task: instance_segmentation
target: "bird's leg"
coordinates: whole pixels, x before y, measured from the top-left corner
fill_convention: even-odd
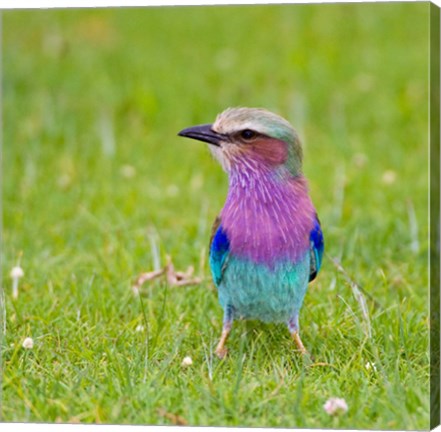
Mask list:
[[[223,321],[223,327],[221,337],[215,351],[216,355],[221,359],[225,357],[228,351],[225,345],[227,339],[232,327],[233,319],[233,310],[231,306],[227,306],[225,309]]]
[[[299,325],[298,312],[295,312],[295,313],[292,318],[288,321],[288,328],[293,339],[298,349],[301,353],[302,354],[309,354],[307,350],[303,344],[299,334]]]
[[[226,326],[224,324],[222,332],[221,337],[215,351],[216,355],[221,359],[223,359],[226,355],[228,351],[228,350],[225,346],[225,344],[231,329],[231,322],[230,325]]]

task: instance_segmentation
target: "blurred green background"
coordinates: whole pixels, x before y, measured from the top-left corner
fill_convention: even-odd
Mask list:
[[[6,300],[6,333],[2,340],[3,372],[2,421],[38,421],[263,426],[272,427],[418,429],[428,428],[428,335],[427,252],[429,3],[387,3],[379,4],[348,4],[135,8],[76,10],[3,11],[3,284]],[[340,260],[350,277],[363,287],[369,315],[369,322],[350,286],[328,258],[307,295],[301,318],[304,342],[316,358],[316,364],[307,365],[295,354],[285,326],[238,322],[231,337],[229,358],[222,362],[212,357],[223,316],[210,280],[206,257],[211,223],[222,206],[227,188],[227,178],[202,144],[175,136],[184,127],[213,121],[217,113],[230,106],[263,106],[287,118],[297,128],[305,146],[304,170],[324,229],[327,254]],[[130,287],[137,274],[164,263],[168,253],[180,270],[192,264],[205,279],[201,285],[174,289],[161,280],[146,286],[142,297],[134,296]],[[350,407],[345,416],[328,417],[322,406],[330,396],[344,397]],[[11,297],[10,269],[18,263],[25,269],[17,300]],[[21,348],[24,337],[34,338],[33,350]],[[185,369],[180,366],[183,356],[192,356],[193,365]]]

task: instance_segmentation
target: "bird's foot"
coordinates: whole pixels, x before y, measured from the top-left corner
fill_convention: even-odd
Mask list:
[[[291,335],[296,345],[298,350],[301,354],[305,365],[307,366],[311,365],[314,361],[314,358],[310,353],[305,347],[302,342],[298,332],[293,332]]]
[[[221,359],[225,358],[228,352],[228,349],[224,346],[218,346],[215,351],[215,352],[219,359]]]
[[[215,351],[216,355],[221,359],[223,359],[227,354],[228,350],[225,345],[230,331],[230,326],[227,326],[223,329],[221,337]]]
[[[309,355],[309,353],[308,351],[303,344],[301,339],[297,331],[295,333],[294,331],[291,335],[298,349],[302,355]]]

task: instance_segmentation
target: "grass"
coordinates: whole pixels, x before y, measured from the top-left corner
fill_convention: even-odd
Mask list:
[[[363,4],[29,11],[3,12],[3,284],[6,306],[6,332],[2,340],[3,386],[2,421],[172,424],[324,428],[427,429],[429,420],[427,163],[428,155],[428,3]],[[237,105],[266,107],[287,117],[299,131],[305,144],[304,170],[323,225],[328,256],[316,283],[310,287],[301,316],[303,341],[322,365],[306,364],[295,353],[285,326],[238,321],[229,342],[230,356],[222,362],[212,356],[221,328],[222,312],[209,276],[206,254],[211,223],[224,202],[227,179],[202,144],[176,138],[177,131],[193,124],[209,122],[224,108]],[[184,288],[169,287],[162,280],[149,284],[141,297],[133,295],[130,285],[139,273],[165,263],[165,254],[170,254],[179,270],[191,265],[205,278],[203,284]],[[357,295],[328,257],[338,258],[349,276],[364,289],[371,335]],[[322,406],[332,396],[345,398],[350,409],[343,417],[328,417]],[[19,261],[25,272],[18,299],[12,299],[9,271]],[[20,345],[26,336],[34,338],[34,349],[26,350]],[[183,369],[180,362],[188,354],[193,360],[193,366]],[[376,371],[365,366],[375,362]]]

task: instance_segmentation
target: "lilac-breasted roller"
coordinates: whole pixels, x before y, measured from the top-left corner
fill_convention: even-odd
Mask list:
[[[229,187],[225,205],[214,222],[210,244],[210,266],[214,282],[218,289],[219,301],[224,310],[223,331],[215,353],[222,358],[228,353],[225,344],[235,318],[243,317],[268,322],[285,322],[299,350],[303,353],[307,352],[299,335],[299,314],[309,282],[315,278],[321,266],[324,244],[320,223],[308,192],[307,182],[302,173],[302,148],[297,133],[285,119],[264,109],[248,108],[230,108],[218,115],[214,123],[191,127],[180,131],[179,135],[208,143],[210,150],[229,176]]]

